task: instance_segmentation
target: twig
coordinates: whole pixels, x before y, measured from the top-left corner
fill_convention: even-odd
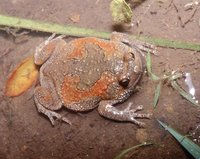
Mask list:
[[[188,3],[184,5],[186,11],[194,8],[194,6],[200,5],[199,4],[200,2],[198,1],[195,1]]]
[[[173,0],[172,3],[172,4],[178,14],[179,11],[175,3],[174,2]]]
[[[179,11],[175,3],[172,1],[172,3],[177,13],[178,20],[180,21],[182,29],[183,28],[184,28],[186,24],[187,24],[192,21],[192,19],[194,16],[198,8],[198,4],[196,7],[190,17],[184,22],[183,21],[180,15],[179,16]]]
[[[14,48],[7,48],[1,52],[3,52],[4,53],[0,55],[0,59],[5,56],[5,55],[10,53],[13,49]]]
[[[177,17],[181,24],[181,28],[183,26],[183,22],[181,16],[180,17],[178,8],[174,2],[173,0],[172,2],[173,6],[175,9],[177,13]]]
[[[0,30],[6,31],[6,33],[13,35],[15,37],[17,37],[28,34],[29,32],[28,31],[24,31],[20,33],[16,33],[20,31],[20,29],[14,28],[5,27],[1,27]]]
[[[164,11],[164,14],[167,14],[170,10],[173,3],[173,0],[171,0],[169,4],[166,8],[167,9],[165,13]]]
[[[186,24],[192,21],[192,19],[194,16],[198,8],[198,5],[194,10],[190,17],[189,16],[188,20],[187,20],[180,26],[185,27]]]

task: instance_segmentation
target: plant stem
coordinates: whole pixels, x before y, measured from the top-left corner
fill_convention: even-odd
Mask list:
[[[53,23],[49,23],[45,22],[32,20],[15,17],[0,15],[0,24],[1,26],[19,28],[28,29],[38,31],[53,33],[79,37],[94,37],[106,39],[109,39],[111,34],[110,32],[103,32],[92,29],[83,28],[74,26],[66,25],[61,25]],[[143,36],[137,36],[131,35],[132,39],[137,39],[142,41],[150,43],[157,46],[164,47],[180,49],[184,49],[196,51],[200,51],[200,44],[196,43],[186,42],[180,41],[170,40],[159,38],[155,38]]]

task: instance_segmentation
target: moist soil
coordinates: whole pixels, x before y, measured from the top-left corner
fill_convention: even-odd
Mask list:
[[[134,124],[126,122],[117,122],[100,117],[96,109],[86,113],[74,113],[64,109],[58,112],[64,114],[72,121],[72,126],[59,122],[53,127],[45,116],[38,113],[34,103],[33,96],[34,86],[18,97],[10,98],[5,97],[3,93],[8,76],[17,65],[26,57],[33,55],[34,51],[37,46],[52,34],[31,31],[27,34],[23,35],[18,34],[14,36],[4,30],[0,31],[0,122],[0,159],[43,159],[47,158],[52,159],[112,159],[124,149],[137,145],[145,141],[153,143],[155,145],[138,148],[125,157],[128,158],[141,159],[187,159],[192,158],[178,143],[170,134],[161,127],[157,121],[158,119],[170,125],[184,135],[192,134],[191,139],[195,140],[197,144],[200,133],[198,126],[200,121],[199,116],[199,109],[183,98],[166,83],[162,88],[162,92],[156,109],[153,109],[153,100],[155,85],[146,74],[144,75],[136,92],[125,102],[116,106],[123,109],[128,103],[132,102],[134,106],[143,105],[145,109],[141,112],[149,112],[153,114],[150,120],[146,119],[141,119],[146,125],[143,129]],[[186,0],[162,1],[147,0],[135,7],[132,3],[133,11],[133,27],[125,29],[115,25],[112,20],[109,9],[109,5],[110,1],[104,0],[87,0],[83,1],[77,0],[50,0],[46,1],[40,0],[0,0],[0,13],[2,14],[37,20],[67,25],[68,24],[88,28],[92,28],[101,31],[125,31],[129,34],[140,35],[199,43],[200,41],[200,12],[198,8],[193,16],[194,8],[186,10],[184,6],[190,1]],[[196,89],[196,97],[200,99],[200,53],[181,49],[173,49],[157,47],[158,56],[152,56],[153,71],[160,76],[167,72],[178,70],[191,73],[193,82]],[[73,37],[65,37],[66,42],[75,38]]]

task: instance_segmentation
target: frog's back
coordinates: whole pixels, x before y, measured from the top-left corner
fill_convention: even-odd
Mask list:
[[[122,72],[123,68],[123,53],[118,48],[120,44],[116,44],[111,41],[94,38],[81,38],[72,41],[68,43],[61,49],[57,49],[55,54],[53,60],[47,69],[51,70],[50,76],[54,79],[57,90],[61,99],[66,106],[72,103],[77,103],[81,101],[92,100],[98,98],[99,100],[104,99],[114,99],[121,88],[119,88],[116,73]]]

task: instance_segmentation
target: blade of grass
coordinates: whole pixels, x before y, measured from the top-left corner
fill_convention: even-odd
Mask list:
[[[146,58],[146,63],[147,71],[148,73],[152,73],[152,69],[151,71],[152,68],[151,57],[149,52],[148,51]]]
[[[165,129],[171,133],[171,135],[173,135],[180,144],[196,159],[199,159],[200,157],[200,147],[191,140],[185,136],[182,135],[172,128],[173,127],[168,126],[164,123],[158,120],[158,121]]]
[[[154,102],[153,103],[154,109],[155,109],[158,103],[161,92],[162,82],[160,81],[156,86],[154,97]]]
[[[189,101],[193,104],[200,107],[200,105],[197,100],[193,99],[193,96],[184,91],[177,83],[176,81],[172,80],[171,79],[171,84],[174,89],[179,92],[179,94]]]
[[[101,32],[93,29],[89,29],[78,27],[67,25],[61,25],[53,23],[49,23],[40,21],[25,19],[14,17],[2,15],[0,15],[0,25],[5,26],[17,28],[21,28],[39,31],[52,33],[61,34],[72,36],[83,37],[87,37],[91,36],[96,37],[108,39],[110,38],[110,33],[106,32]]]
[[[185,49],[189,50],[198,51],[200,50],[200,45],[199,43],[195,43],[187,42],[176,40],[170,40],[161,38],[157,38],[147,37],[137,36],[136,39],[155,45],[162,47],[174,48],[179,49],[177,48],[181,49]]]
[[[126,149],[120,152],[114,159],[121,159],[130,152],[131,152],[136,149],[140,147],[145,146],[154,145],[151,143],[145,143],[147,142],[140,144]]]
[[[159,77],[152,73],[152,66],[150,53],[148,51],[146,58],[146,63],[147,71],[153,81],[156,81],[160,79]]]
[[[16,17],[1,15],[0,16],[0,25],[2,26],[27,29],[38,31],[53,33],[66,35],[80,37],[96,37],[105,39],[109,39],[111,34],[112,33],[107,32],[103,32],[92,29],[89,29],[78,27],[67,25],[61,25],[53,23],[49,23],[45,22],[32,20],[28,19],[24,19]],[[192,43],[180,41],[169,40],[160,38],[156,38],[141,36],[137,36],[131,35],[132,39],[136,39],[153,44],[157,46],[172,48],[181,49],[185,49],[197,51],[200,51],[200,44],[196,43]]]
[[[174,81],[178,79],[185,77],[184,76],[183,72],[175,72],[173,73],[169,76],[168,77],[171,82],[173,80]]]

